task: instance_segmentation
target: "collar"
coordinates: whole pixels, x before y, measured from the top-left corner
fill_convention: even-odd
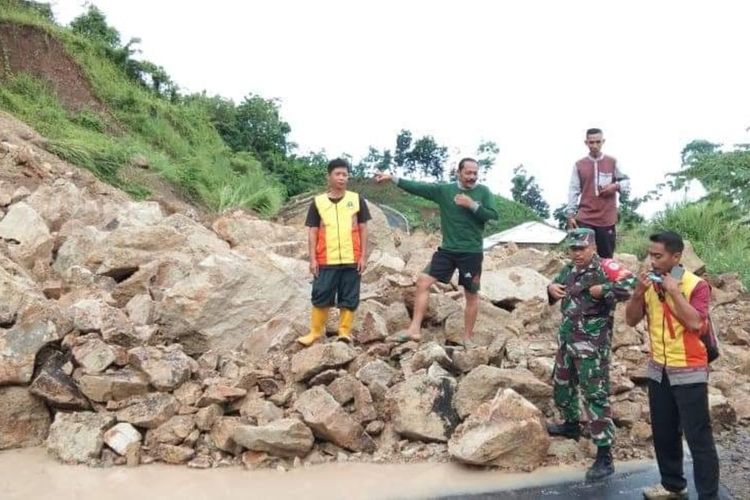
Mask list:
[[[603,159],[605,155],[603,154],[605,153],[600,153],[600,156],[596,158],[592,157],[589,153],[587,156],[587,158],[593,162],[597,162]]]
[[[464,191],[473,190],[479,184],[477,183],[472,187],[466,187],[459,181],[461,180],[456,180],[456,183],[459,189]]]

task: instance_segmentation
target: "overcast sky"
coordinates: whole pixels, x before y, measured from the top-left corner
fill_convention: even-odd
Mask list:
[[[595,125],[605,130],[605,152],[615,156],[632,179],[634,194],[642,194],[678,168],[680,151],[691,139],[702,138],[726,144],[750,141],[750,67],[748,63],[750,1],[541,1],[316,0],[233,1],[93,0],[124,38],[141,37],[142,56],[163,66],[184,91],[205,91],[239,100],[250,92],[281,99],[283,117],[292,127],[292,138],[303,151],[324,149],[330,155],[346,152],[359,159],[370,145],[392,148],[399,129],[408,128],[416,135],[431,134],[455,156],[473,155],[480,140],[494,140],[501,150],[488,183],[493,190],[508,195],[513,166],[523,163],[537,178],[552,209],[564,201],[573,161],[585,155],[584,130]],[[85,10],[81,0],[57,0],[52,2],[57,20],[65,24]]]

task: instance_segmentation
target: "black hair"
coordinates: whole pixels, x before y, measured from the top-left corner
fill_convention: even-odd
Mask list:
[[[591,135],[600,134],[602,134],[602,130],[599,128],[589,128],[588,130],[587,128],[586,135],[587,137]]]
[[[468,157],[464,157],[466,158],[461,159],[458,164],[458,172],[462,171],[465,165],[465,163],[469,162],[478,163],[474,158]]]
[[[652,234],[649,238],[651,242],[663,244],[665,248],[669,253],[673,254],[684,251],[684,242],[682,238],[678,233],[671,231],[663,231],[658,233]]]
[[[341,158],[337,158],[330,161],[327,166],[327,171],[329,175],[334,169],[339,168],[346,168],[348,173],[350,170],[350,165],[345,159]]]

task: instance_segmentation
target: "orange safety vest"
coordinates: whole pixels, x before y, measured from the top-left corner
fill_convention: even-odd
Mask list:
[[[318,233],[316,247],[316,259],[319,265],[357,264],[361,255],[361,241],[357,215],[360,209],[359,202],[359,194],[352,192],[346,191],[342,199],[336,203],[332,202],[325,193],[315,197],[315,205],[320,216],[321,221]]]
[[[672,368],[696,368],[708,366],[708,360],[706,348],[700,339],[700,332],[687,330],[672,313],[665,314],[665,307],[652,285],[645,293],[645,300],[648,322],[651,356],[653,361],[660,365]],[[686,269],[679,284],[680,291],[688,300],[696,286],[703,280]],[[664,299],[671,312],[675,310],[674,302],[667,293]]]

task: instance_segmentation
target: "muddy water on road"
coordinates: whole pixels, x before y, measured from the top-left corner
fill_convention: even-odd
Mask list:
[[[135,468],[117,467],[103,469],[63,465],[48,457],[42,448],[4,451],[0,453],[0,496],[4,500],[34,499],[67,500],[142,500],[163,499],[208,500],[241,499],[304,500],[422,498],[477,493],[581,479],[585,470],[566,467],[542,469],[530,474],[513,474],[464,467],[455,463],[383,464],[340,463],[298,468],[286,472],[275,470],[245,470],[242,466],[207,470],[195,470],[182,466],[155,464]],[[619,471],[644,465],[634,463],[618,466]]]

